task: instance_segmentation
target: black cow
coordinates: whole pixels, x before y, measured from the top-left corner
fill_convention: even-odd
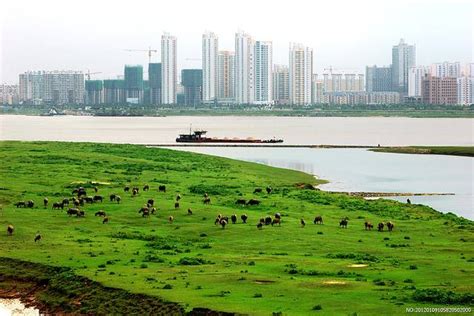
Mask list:
[[[93,201],[96,202],[100,201],[101,202],[103,201],[103,197],[99,195],[95,195],[93,198]]]
[[[241,221],[242,219],[243,223],[246,223],[248,218],[249,217],[245,214],[242,214],[241,217]]]
[[[314,219],[314,224],[323,224],[323,220],[322,216],[316,216]]]
[[[345,228],[347,228],[348,223],[348,219],[347,218],[343,218],[340,222],[340,227]]]
[[[259,205],[260,203],[260,201],[255,199],[250,199],[247,203],[247,205]]]
[[[160,185],[158,190],[160,191],[158,192],[166,192],[166,186],[164,185]]]
[[[255,194],[256,193],[261,193],[262,192],[262,188],[255,188],[253,193]]]
[[[235,224],[237,220],[237,215],[236,214],[232,214],[231,217],[232,224]]]
[[[245,199],[240,199],[236,200],[235,204],[242,205],[246,205],[246,203],[247,203]]]

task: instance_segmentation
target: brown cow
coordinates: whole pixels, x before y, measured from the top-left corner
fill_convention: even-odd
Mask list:
[[[314,224],[323,224],[323,220],[322,216],[316,216],[314,219]]]
[[[384,223],[382,222],[381,221],[378,225],[378,230],[379,232],[383,231],[384,227]]]
[[[393,230],[394,226],[394,224],[393,223],[389,221],[387,224],[386,224],[389,231],[390,232]]]
[[[365,225],[365,230],[371,230],[373,228],[373,224],[370,222],[366,221],[364,225]]]

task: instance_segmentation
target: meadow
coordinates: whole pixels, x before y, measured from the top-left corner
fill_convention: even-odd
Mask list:
[[[42,293],[37,298],[43,305],[69,312],[94,313],[121,312],[111,298],[98,299],[92,304],[81,304],[79,284],[97,284],[93,291],[100,297],[100,286],[116,289],[120,295],[119,306],[150,300],[178,303],[182,310],[173,308],[173,313],[189,312],[198,307],[225,312],[258,315],[359,315],[404,314],[408,307],[474,307],[474,223],[450,213],[443,214],[428,207],[385,200],[372,200],[321,191],[313,186],[325,182],[305,173],[234,160],[172,150],[131,145],[80,143],[4,141],[0,144],[0,262],[0,289],[12,286],[16,280],[48,284],[56,291]],[[81,205],[85,217],[68,216],[65,209],[53,210],[51,204],[73,196],[72,191],[81,186],[87,190],[87,195],[102,195],[105,201]],[[260,218],[277,214],[281,214],[281,225],[257,227]],[[144,217],[138,212],[149,199],[155,199],[156,214]],[[236,224],[229,223],[223,228],[214,221],[218,214],[238,216]],[[396,226],[393,231],[377,231],[377,223],[390,221]],[[239,199],[257,199],[261,204],[241,206],[235,203]],[[15,202],[34,200],[34,208],[16,208]],[[103,225],[103,218],[93,215],[100,210],[106,211],[109,222]],[[140,187],[137,196],[123,190],[125,186]],[[121,203],[108,201],[111,194],[121,195]],[[339,228],[340,219],[348,217],[348,228]],[[315,215],[323,216],[324,224],[313,224]],[[12,237],[5,232],[9,224],[15,227]],[[71,280],[79,280],[74,288],[63,285]],[[369,231],[364,228],[365,220],[376,226]],[[211,204],[203,204],[204,193],[209,195]],[[245,213],[249,217],[245,225],[239,217]],[[175,208],[175,197],[180,194],[179,208]],[[159,185],[166,185],[166,192],[158,192]],[[48,197],[48,207],[43,206],[43,197]],[[37,242],[33,240],[38,233],[43,238]],[[151,186],[149,191],[142,191],[145,184]],[[263,188],[262,193],[254,193],[255,188]],[[274,190],[266,194],[267,185]]]

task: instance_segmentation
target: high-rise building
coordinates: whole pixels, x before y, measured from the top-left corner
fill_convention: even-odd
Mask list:
[[[421,66],[414,66],[416,67],[412,67],[409,69],[408,86],[408,96],[411,97],[417,97],[415,98],[421,97],[422,93],[422,82],[425,76],[429,73],[429,69],[427,67]]]
[[[422,84],[422,103],[433,104],[446,105],[455,104],[458,102],[457,91],[457,78],[449,77],[435,77],[430,75],[426,75],[423,79]]]
[[[241,31],[235,34],[235,83],[235,88],[234,90],[236,103],[241,104],[253,104],[255,94],[254,87],[254,48],[255,42],[251,36]]]
[[[413,45],[409,45],[405,43],[403,39],[401,39],[398,45],[393,46],[392,51],[392,91],[398,92],[405,96],[408,92],[408,76],[409,68],[416,66],[416,47]]]
[[[148,67],[149,89],[149,94],[150,104],[154,105],[161,104],[161,87],[162,83],[161,76],[162,76],[161,63],[149,63]]]
[[[318,104],[323,103],[323,95],[324,93],[323,86],[324,88],[323,81],[319,79],[317,74],[313,74],[312,81],[312,104]]]
[[[19,85],[16,85],[0,84],[0,105],[9,105],[18,104],[19,102]]]
[[[125,90],[125,84],[124,80],[116,79],[109,79],[103,81],[104,89],[104,103],[110,105],[118,105],[126,103]]]
[[[85,92],[86,94],[85,99],[85,103],[89,105],[95,105],[102,104],[103,102],[103,81],[101,80],[86,80],[85,83]]]
[[[162,74],[161,78],[162,82],[161,87],[162,104],[176,104],[177,102],[176,98],[177,92],[177,39],[173,36],[168,33],[164,33],[161,38],[161,60]]]
[[[392,82],[392,66],[386,67],[378,67],[375,65],[371,67],[367,66],[366,69],[366,73],[365,77],[366,83],[365,88],[367,92],[387,92],[392,91],[393,87]]]
[[[272,85],[273,87],[272,69],[273,65],[272,56],[272,42],[266,41],[256,41],[254,51],[254,89],[255,91],[254,104],[273,104],[273,92]]]
[[[125,65],[124,72],[124,79],[126,98],[126,103],[137,104],[143,104],[143,67],[139,65]]]
[[[457,95],[458,99],[457,102],[458,104],[467,105],[474,104],[474,76],[465,76],[457,78]]]
[[[228,51],[220,51],[218,58],[218,99],[219,103],[233,103],[235,96],[234,89],[235,61],[235,56],[234,52]]]
[[[202,71],[203,79],[202,77],[203,91],[203,102],[206,103],[215,102],[217,99],[218,91],[218,38],[213,32],[208,32],[202,35]]]
[[[19,75],[19,94],[20,102],[27,104],[33,104],[38,105],[42,103],[44,87],[43,84],[43,73],[40,71],[29,71]]]
[[[273,76],[273,99],[276,104],[289,104],[289,70],[288,66],[282,65],[274,65]]]
[[[309,105],[311,102],[311,96],[313,64],[313,51],[312,49],[301,44],[291,43],[289,51],[289,91],[290,103],[294,105]]]
[[[431,67],[430,74],[435,77],[452,77],[457,78],[461,76],[461,66],[460,62],[454,62],[452,63],[448,62],[445,62],[441,63],[436,63],[431,65]]]
[[[202,103],[203,76],[203,71],[200,69],[183,69],[181,73],[181,83],[184,89],[184,105],[189,106],[196,106]]]

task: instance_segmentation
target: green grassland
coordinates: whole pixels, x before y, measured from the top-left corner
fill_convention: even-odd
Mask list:
[[[372,151],[379,152],[395,153],[418,154],[423,154],[446,155],[465,156],[474,157],[474,146],[409,146],[405,147],[388,147],[371,149]]]
[[[73,275],[135,294],[144,294],[181,304],[187,311],[198,306],[220,311],[264,315],[280,312],[289,315],[323,314],[328,315],[361,315],[404,314],[407,307],[445,307],[474,306],[474,246],[474,222],[449,214],[442,214],[426,206],[405,204],[387,200],[368,200],[315,190],[309,185],[320,181],[305,173],[216,157],[142,146],[81,143],[35,142],[8,142],[0,142],[0,257],[16,259],[55,268],[69,268]],[[72,196],[72,189],[81,185],[86,187],[88,195],[94,195],[93,186],[97,186],[105,202],[84,205],[86,217],[67,216],[65,210],[51,210],[52,203]],[[260,231],[256,226],[260,217],[282,213],[282,226],[265,226]],[[363,229],[366,219],[376,226],[379,221],[391,221],[396,225],[393,232]],[[229,224],[223,229],[213,223],[217,214],[235,214],[239,217],[237,224]],[[137,211],[152,197],[155,201],[157,214],[144,219]],[[235,201],[241,199],[260,199],[259,206],[236,206]],[[0,258],[0,274],[14,274],[15,268]],[[15,208],[15,201],[35,200],[35,208]],[[123,191],[124,185],[139,186],[140,192],[136,197]],[[105,210],[110,220],[107,224],[93,214],[100,209]],[[64,285],[59,293],[63,301],[74,296]],[[273,193],[253,193],[255,187],[274,187]],[[40,299],[47,304],[55,304],[59,299],[45,294]],[[122,197],[122,203],[110,202],[108,198],[112,192]],[[348,229],[338,228],[341,217],[349,217]],[[317,225],[312,222],[315,215],[323,215],[324,225]],[[178,192],[182,197],[179,210],[174,208],[174,199]],[[209,193],[211,205],[203,205],[203,193]],[[105,311],[82,306],[81,313]],[[7,236],[6,228],[11,223],[15,228],[13,236]],[[166,185],[167,193],[157,192],[158,185]],[[249,223],[243,224],[239,216],[245,212]],[[17,269],[20,279],[29,265]],[[49,198],[49,207],[42,207],[43,196]],[[41,242],[32,241],[38,231],[42,236]],[[145,183],[152,189],[146,192],[141,190]],[[300,224],[301,217],[307,221],[304,229]],[[175,218],[173,224],[168,221],[170,214]],[[192,209],[193,215],[186,214],[188,207]]]

